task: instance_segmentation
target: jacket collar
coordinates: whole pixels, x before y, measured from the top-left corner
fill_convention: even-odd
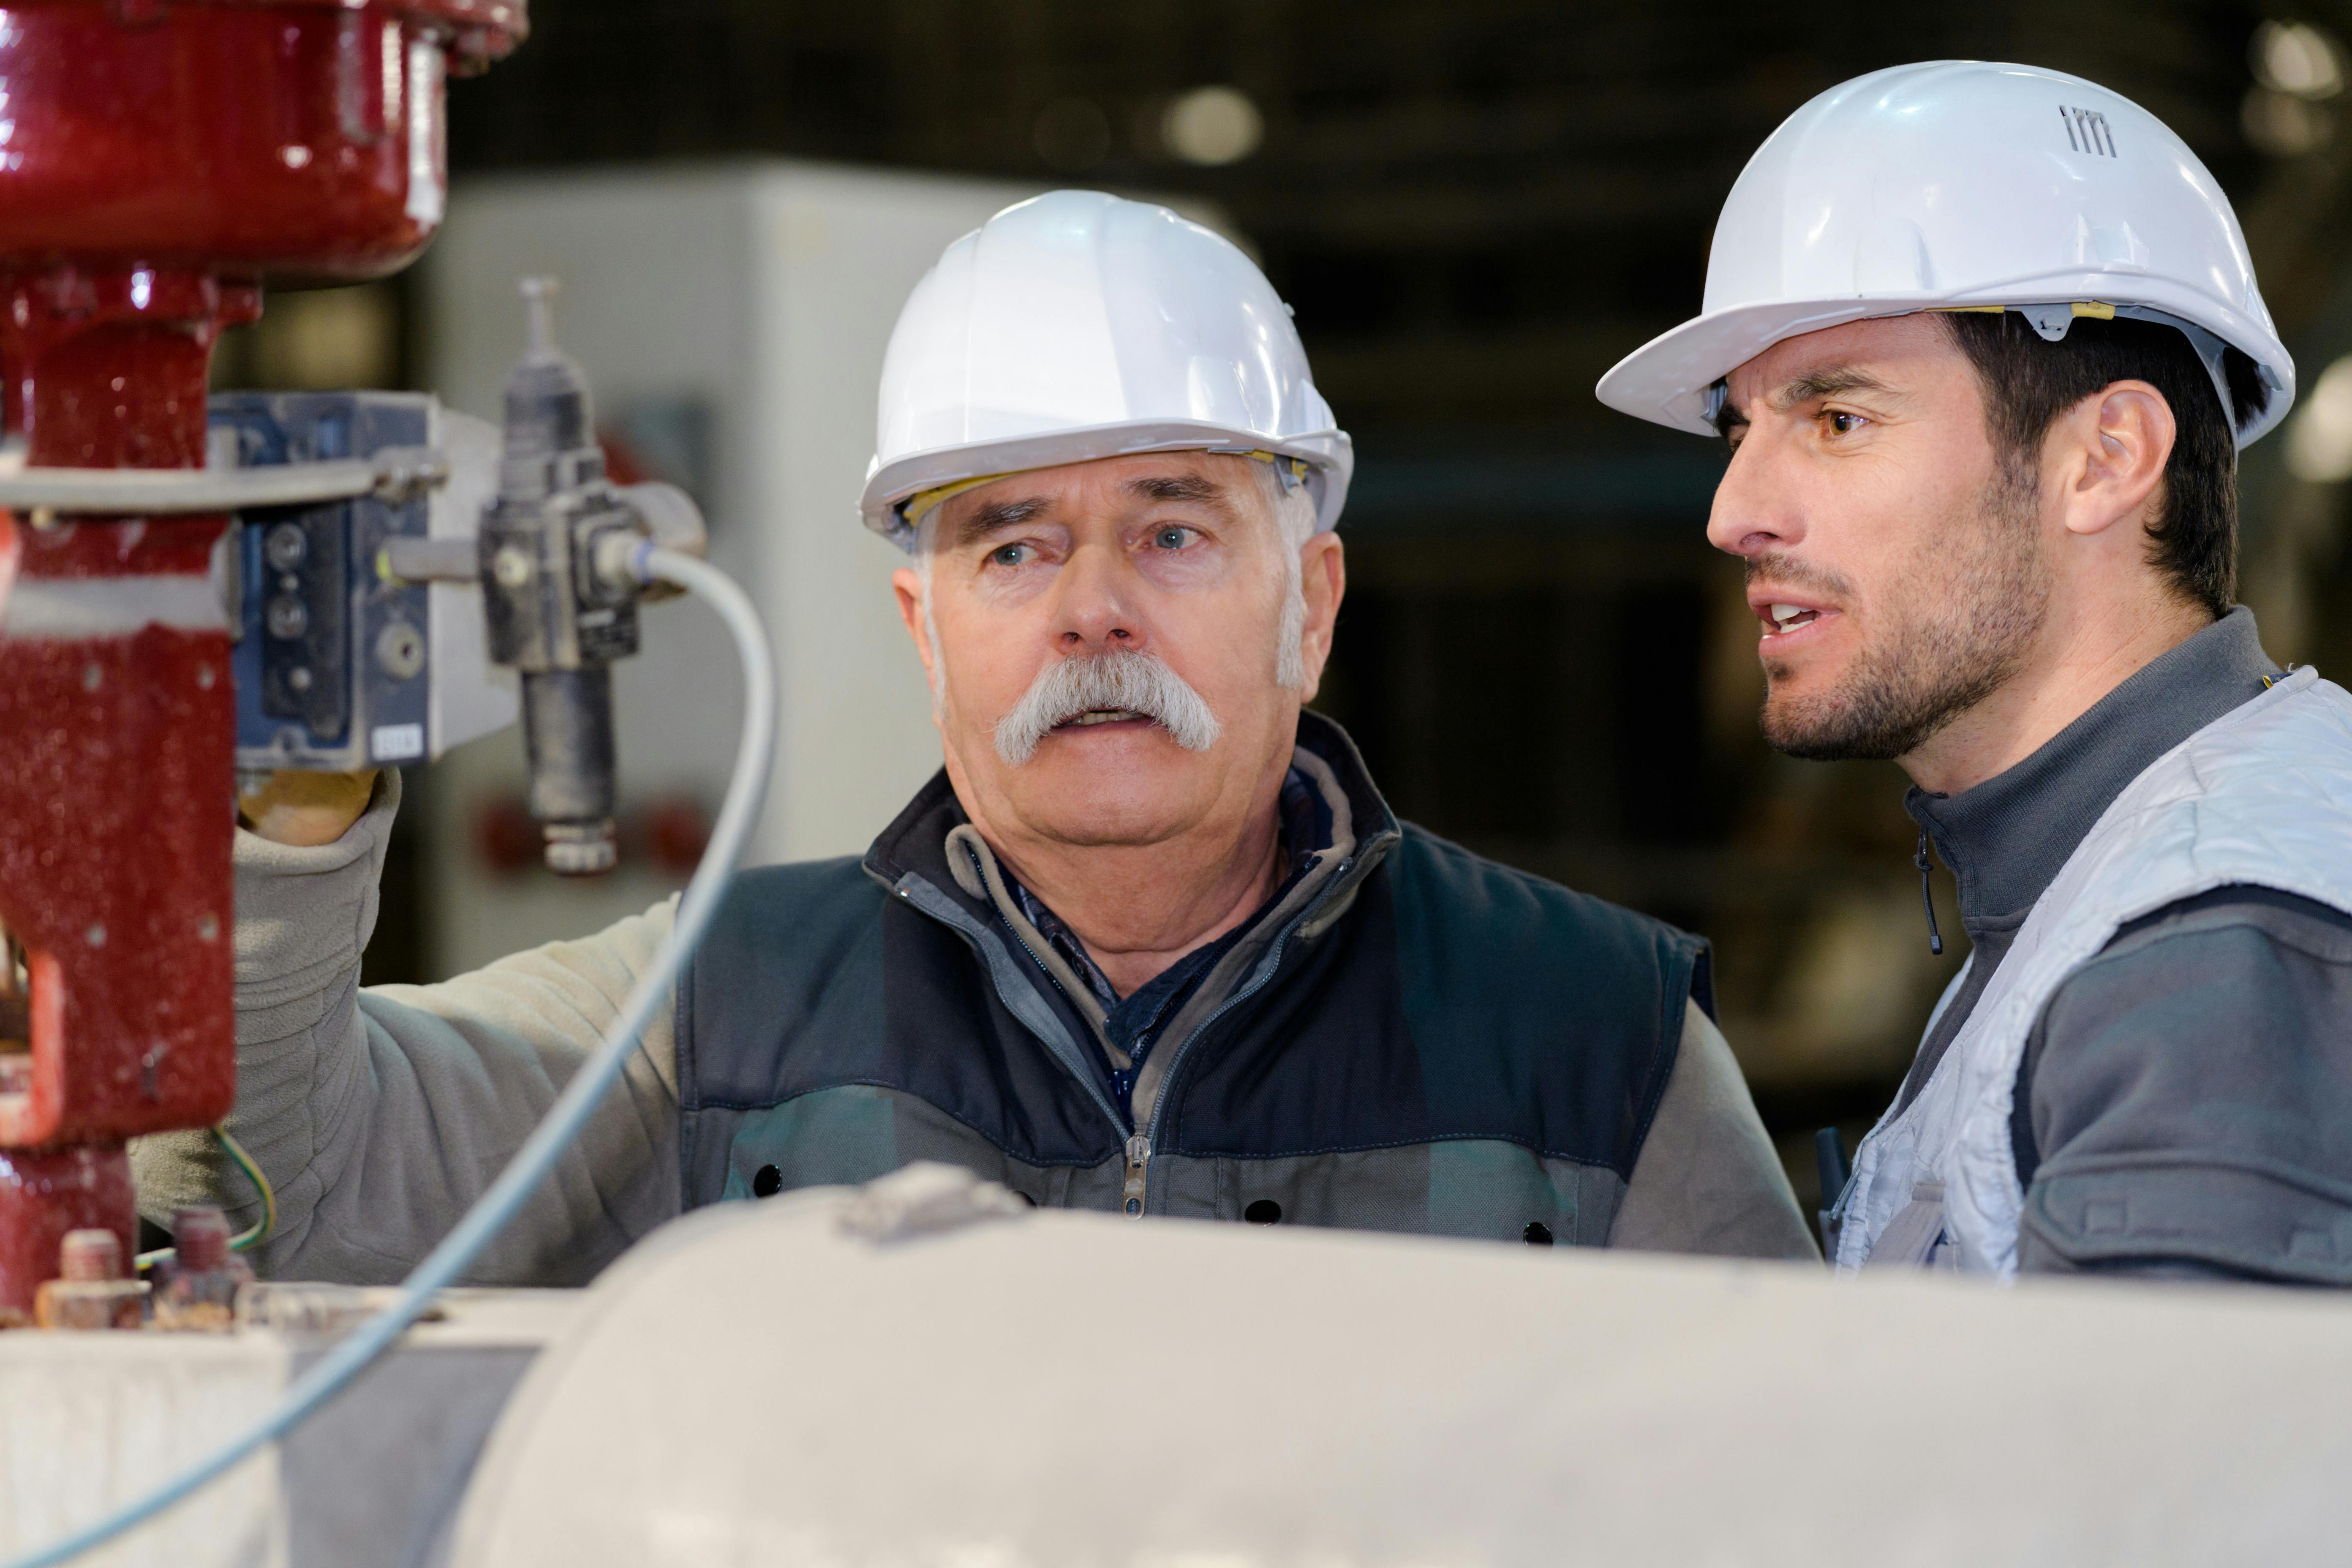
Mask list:
[[[1973,934],[1981,925],[2022,920],[2111,804],[2159,757],[2224,714],[2262,695],[2281,672],[2263,650],[2252,612],[2241,605],[2168,650],[2123,681],[2040,749],[2005,772],[1958,795],[1931,794],[1914,787],[1905,795],[1906,809],[1934,839],[1945,864],[1954,870],[1964,922]]]

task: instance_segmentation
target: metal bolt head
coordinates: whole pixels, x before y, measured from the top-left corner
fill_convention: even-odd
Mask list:
[[[283,639],[300,638],[309,629],[308,607],[299,597],[289,594],[273,598],[267,607],[264,622],[270,636]]]
[[[529,583],[532,575],[532,563],[528,554],[517,546],[509,545],[499,550],[493,557],[491,573],[499,584],[509,589],[518,589]]]
[[[83,1228],[68,1231],[60,1243],[60,1275],[66,1279],[77,1282],[104,1281],[121,1277],[122,1263],[120,1238],[110,1229]]]
[[[313,682],[312,672],[306,667],[297,667],[289,671],[287,680],[289,687],[298,692],[309,690]]]
[[[263,550],[265,559],[271,567],[281,572],[292,571],[307,558],[309,542],[307,532],[299,523],[289,521],[275,524],[265,536]]]
[[[416,627],[405,622],[395,621],[386,625],[378,636],[375,646],[375,657],[380,668],[392,679],[404,680],[414,678],[424,670],[426,655],[425,640]]]
[[[108,933],[103,923],[93,922],[85,930],[85,942],[91,948],[102,948],[105,944]]]
[[[617,860],[614,822],[608,819],[601,822],[552,824],[545,825],[545,862],[551,871],[566,876],[597,875],[613,869]]]

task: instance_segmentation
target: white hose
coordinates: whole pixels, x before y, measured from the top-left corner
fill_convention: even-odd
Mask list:
[[[26,467],[0,474],[0,507],[26,511],[41,509],[69,514],[142,514],[208,513],[346,500],[371,494],[389,482],[386,470],[380,462],[359,459],[334,459],[227,469],[131,469]]]
[[[737,645],[746,684],[744,731],[727,795],[704,856],[678,903],[671,936],[628,998],[620,1016],[495,1182],[404,1281],[400,1299],[334,1346],[290,1387],[277,1409],[210,1454],[139,1498],[51,1545],[13,1560],[0,1568],[53,1568],[175,1505],[310,1416],[400,1336],[512,1217],[578,1133],[617,1078],[652,1016],[672,994],[677,975],[709,923],[726,889],[764,793],[773,749],[776,712],[772,659],[763,629],[747,595],[723,574],[700,561],[667,549],[641,551],[636,563],[644,577],[675,584],[704,599],[726,624]]]

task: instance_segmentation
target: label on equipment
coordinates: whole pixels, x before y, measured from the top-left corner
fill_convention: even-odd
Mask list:
[[[371,749],[373,759],[378,762],[395,762],[421,757],[425,751],[424,727],[420,722],[378,726],[373,732]]]

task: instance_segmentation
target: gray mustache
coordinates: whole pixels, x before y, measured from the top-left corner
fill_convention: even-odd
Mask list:
[[[1218,739],[1222,727],[1203,699],[1156,655],[1113,648],[1097,654],[1061,658],[1041,671],[1019,702],[992,727],[992,738],[1000,757],[1009,765],[1019,766],[1029,761],[1045,736],[1058,725],[1094,710],[1124,710],[1155,721],[1181,748],[1206,752]]]

